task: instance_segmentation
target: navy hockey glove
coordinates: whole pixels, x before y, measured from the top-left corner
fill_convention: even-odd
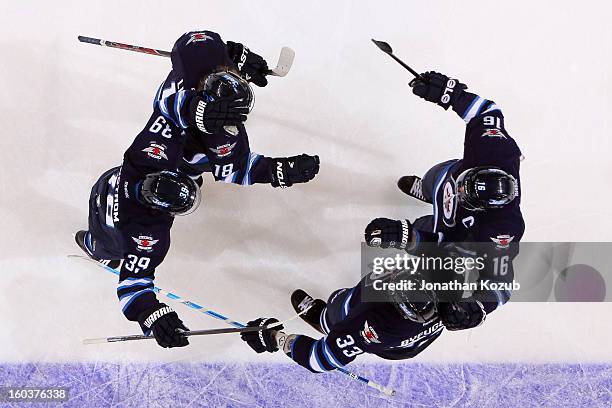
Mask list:
[[[438,312],[440,318],[447,330],[455,331],[473,328],[481,324],[486,319],[486,312],[481,302],[474,300],[466,300],[459,302],[442,302],[438,304]]]
[[[413,228],[411,223],[407,220],[394,220],[386,218],[378,218],[371,221],[367,226],[365,230],[365,241],[368,246],[374,247],[406,249],[412,241],[412,234]]]
[[[229,55],[233,62],[237,64],[239,70],[244,79],[260,87],[265,87],[268,82],[266,76],[269,70],[266,61],[259,55],[250,51],[247,47],[240,43],[236,43],[231,41],[227,41],[227,46]]]
[[[313,156],[303,154],[285,158],[272,158],[269,167],[269,171],[272,187],[278,187],[285,188],[297,183],[305,183],[313,179],[319,171],[319,158],[317,155]]]
[[[145,333],[151,330],[158,344],[162,347],[166,348],[179,347],[183,347],[189,344],[188,338],[184,336],[179,332],[189,330],[183,323],[173,309],[163,303],[159,303],[157,306],[140,314],[138,320]]]
[[[211,96],[205,92],[201,92],[192,98],[189,105],[189,114],[188,119],[191,125],[196,127],[201,131],[205,133],[215,133],[221,131],[224,126],[237,126],[245,121],[249,112],[249,107],[245,105],[244,101],[241,101],[239,95],[221,98]]]
[[[270,352],[276,352],[279,348],[275,336],[276,332],[281,331],[284,327],[280,325],[273,328],[252,332],[245,332],[241,333],[241,339],[247,343],[256,353]],[[254,320],[247,323],[247,327],[261,327],[280,322],[274,318],[260,318],[255,320]]]
[[[465,84],[461,83],[456,79],[452,79],[443,74],[431,71],[421,74],[422,78],[416,78],[410,82],[410,86],[414,94],[426,100],[437,104],[446,110],[456,101],[467,87]]]

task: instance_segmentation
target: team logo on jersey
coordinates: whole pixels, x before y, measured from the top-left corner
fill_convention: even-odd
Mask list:
[[[456,202],[455,185],[454,180],[450,179],[443,185],[443,200],[442,204],[443,212],[443,220],[446,225],[450,227],[455,226],[454,216],[456,208]]]
[[[213,152],[220,158],[222,158],[228,156],[232,153],[233,148],[236,146],[237,142],[235,142],[231,144],[226,144],[219,146],[215,148],[208,148]]]
[[[514,236],[506,235],[499,235],[496,237],[490,237],[491,240],[496,244],[496,248],[503,249],[505,249],[509,247],[514,238]]]
[[[213,38],[202,32],[198,32],[200,33],[192,33],[189,40],[187,41],[186,45],[189,45],[190,43],[203,42],[209,39],[214,40]]]
[[[131,237],[133,241],[137,244],[137,249],[140,251],[150,252],[153,251],[153,246],[160,240],[154,240],[151,236],[147,236],[141,235],[136,238],[137,237]]]
[[[506,139],[507,137],[498,129],[487,129],[482,135],[482,137],[490,137],[501,138]]]
[[[165,152],[166,146],[162,144],[158,144],[154,142],[151,142],[149,147],[146,148],[142,150],[142,151],[147,153],[148,157],[158,160],[165,159],[163,160],[168,160],[168,156]]]
[[[366,343],[370,344],[371,343],[381,343],[379,339],[378,340],[378,335],[372,326],[370,326],[366,320],[364,325],[364,329],[360,332],[361,337],[362,336]]]

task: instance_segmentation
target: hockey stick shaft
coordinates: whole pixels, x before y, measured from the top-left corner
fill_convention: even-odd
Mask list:
[[[97,45],[125,50],[166,57],[171,57],[171,53],[167,51],[133,45],[116,42],[79,35],[78,40],[83,43]],[[290,47],[282,47],[278,62],[276,67],[267,71],[267,75],[278,76],[282,77],[287,75],[293,63],[295,53]]]
[[[116,48],[131,51],[160,56],[166,57],[170,57],[171,53],[167,51],[133,45],[110,41],[99,39],[83,36],[78,36],[78,40],[81,42],[91,44],[103,46],[111,48]]]
[[[269,328],[266,326],[264,327],[229,328],[225,328],[201,330],[183,331],[181,333],[182,335],[187,337],[191,336],[214,335],[218,334],[241,333],[258,331]],[[92,344],[96,344],[120,342],[138,340],[154,339],[156,337],[138,334],[136,335],[130,335],[87,339],[83,340],[83,344],[87,345]]]
[[[245,328],[246,325],[229,319],[221,314],[205,308],[191,301],[184,299],[180,296],[162,289],[154,285],[153,291],[161,294],[171,299],[181,303],[204,314],[223,321],[228,324],[240,328]],[[359,381],[376,390],[388,396],[394,396],[396,392],[392,389],[381,385],[367,378],[351,372],[343,368],[340,367],[335,370],[349,377],[354,380]],[[78,258],[86,260],[93,263],[102,268],[116,275],[120,275],[118,271],[87,257],[78,255],[69,255],[70,258]],[[291,320],[299,315],[297,315],[288,320]]]
[[[395,56],[391,47],[387,42],[372,39],[372,42],[382,51],[391,57],[403,67],[409,71],[415,78],[422,79],[421,75],[409,66],[396,56]]]

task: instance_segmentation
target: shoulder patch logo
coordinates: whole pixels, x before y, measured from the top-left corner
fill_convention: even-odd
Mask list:
[[[153,246],[160,240],[155,240],[150,236],[141,235],[136,238],[137,237],[131,237],[133,241],[137,244],[137,249],[140,251],[150,252],[153,251]]]
[[[190,39],[187,41],[186,45],[189,45],[190,43],[203,42],[209,39],[214,40],[213,38],[202,32],[197,32],[199,33],[193,33],[190,35]]]
[[[509,247],[514,238],[514,236],[506,235],[499,235],[496,237],[490,237],[491,240],[496,244],[496,248],[503,249],[505,249]]]
[[[149,147],[146,148],[142,150],[143,152],[147,153],[147,156],[154,159],[158,160],[165,159],[163,160],[168,160],[168,156],[165,152],[166,146],[162,144],[158,144],[154,142],[151,142]]]
[[[372,326],[369,325],[367,320],[366,320],[364,325],[364,329],[360,332],[360,334],[367,344],[374,343],[381,343],[379,339],[378,340],[378,335]]]
[[[493,137],[506,139],[507,137],[498,129],[487,129],[482,135],[482,137]]]
[[[219,158],[222,158],[228,156],[232,153],[233,148],[237,145],[237,142],[235,142],[231,144],[226,144],[219,146],[215,148],[209,148],[212,152],[216,154]]]

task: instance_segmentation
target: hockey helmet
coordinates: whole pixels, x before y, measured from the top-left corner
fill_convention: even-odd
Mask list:
[[[254,94],[250,84],[236,73],[226,70],[221,71],[210,74],[205,77],[203,83],[203,89],[209,93],[214,98],[230,97],[236,95],[238,102],[243,102],[243,106],[249,107],[249,113],[252,109],[254,104]]]
[[[197,209],[201,200],[201,194],[199,186],[188,176],[183,173],[172,171],[162,171],[148,174],[140,184],[138,191],[139,201],[144,205],[150,208],[168,213],[171,215],[186,215],[191,213]]]
[[[518,181],[511,175],[497,167],[482,166],[469,169],[466,170],[459,175],[456,182],[458,201],[461,206],[469,210],[482,210],[500,208],[512,202],[518,195]]]
[[[402,272],[393,276],[392,281],[397,282],[401,280],[414,282],[415,289],[406,290],[398,289],[389,291],[390,298],[392,303],[403,318],[418,323],[425,323],[438,316],[437,303],[437,296],[433,290],[417,289],[415,288],[420,288],[423,279],[420,275],[408,272]]]

